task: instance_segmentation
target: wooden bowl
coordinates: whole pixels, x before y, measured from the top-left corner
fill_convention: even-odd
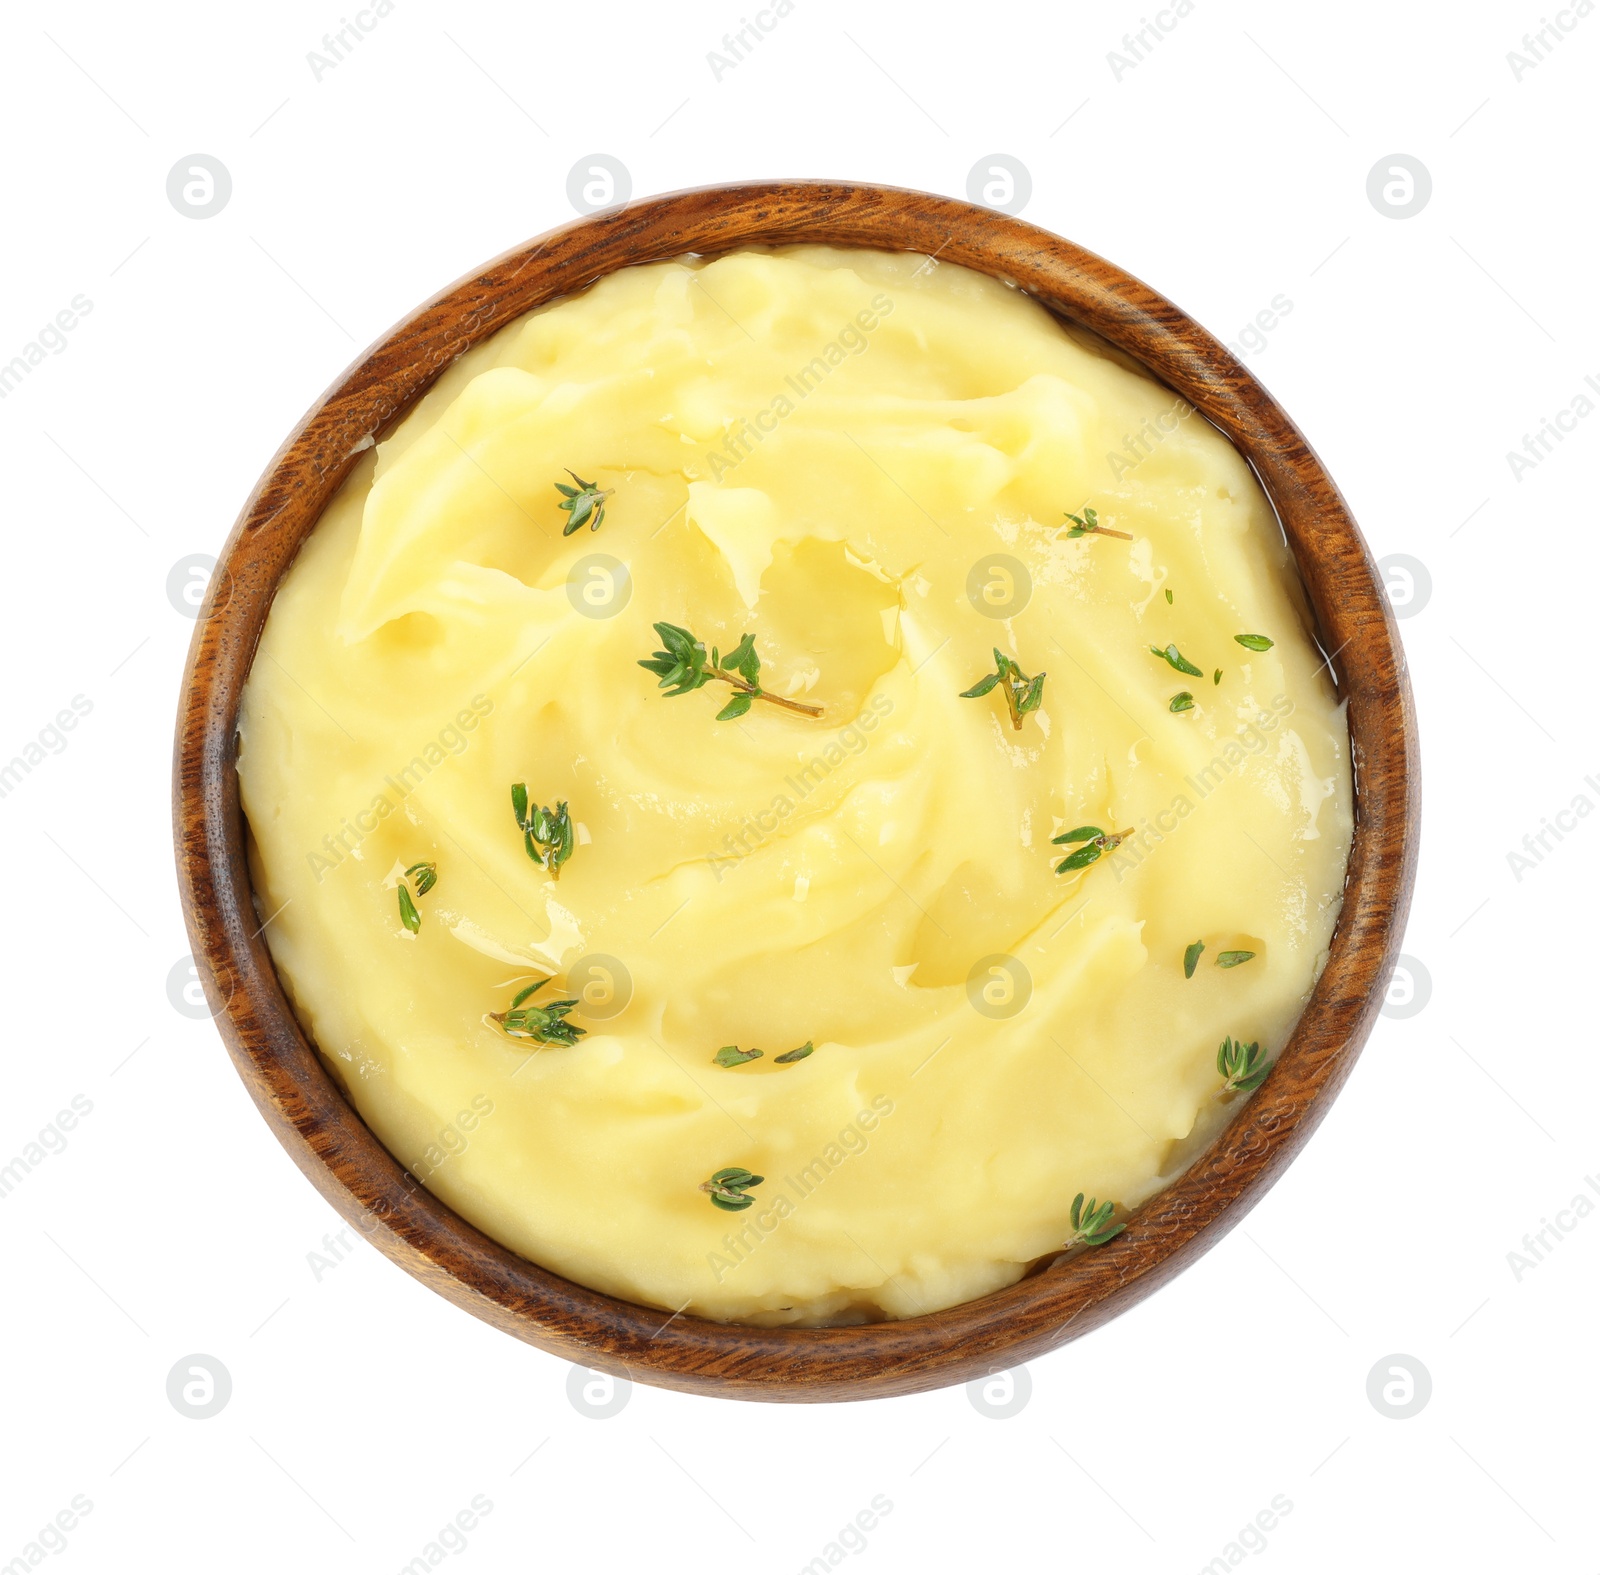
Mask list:
[[[645,199],[574,222],[504,255],[419,308],[351,367],[280,447],[228,539],[189,653],[175,739],[174,812],[178,871],[195,958],[230,1056],[277,1137],[324,1196],[390,1258],[464,1309],[567,1360],[681,1390],[746,1399],[828,1401],[903,1394],[963,1381],[1034,1358],[1096,1327],[1155,1290],[1235,1226],[1307,1139],[1349,1073],[1382,1000],[1406,921],[1416,859],[1419,779],[1415,717],[1395,622],[1369,553],[1337,489],[1293,422],[1213,336],[1148,286],[1091,253],[1018,219],[943,197],[844,182],[777,182],[700,189]],[[282,577],[360,452],[388,431],[453,359],[515,317],[627,265],[755,245],[805,242],[923,253],[1013,282],[1063,316],[1096,331],[1198,407],[1252,463],[1281,518],[1349,710],[1356,817],[1343,905],[1325,969],[1274,1071],[1179,1182],[1147,1201],[1113,1243],[1045,1266],[1001,1291],[928,1316],[842,1328],[761,1328],[666,1314],[579,1286],[516,1255],[467,1223],[410,1177],[347,1103],[296,1020],[274,968],[253,903],[235,766],[239,702],[265,618]]]

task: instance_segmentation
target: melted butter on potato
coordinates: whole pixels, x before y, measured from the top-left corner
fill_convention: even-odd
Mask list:
[[[266,938],[299,1013],[365,1121],[422,1182],[492,1237],[564,1276],[638,1302],[759,1323],[845,1322],[934,1311],[1001,1287],[1063,1244],[1078,1191],[1133,1207],[1174,1176],[1224,1117],[1216,1053],[1224,1034],[1281,1049],[1319,972],[1338,911],[1352,824],[1348,733],[1271,508],[1242,458],[1177,397],[996,280],[915,257],[807,248],[635,267],[512,324],[452,365],[395,433],[360,461],[282,583],[245,696],[239,769]],[[715,722],[727,685],[669,699],[636,663],[657,648],[657,619],[728,649],[753,632],[768,689],[825,708],[815,721],[759,702],[739,721]],[[554,971],[587,1034],[573,1049],[513,1043],[490,1020],[525,982]],[[509,798],[515,781],[539,804],[570,803],[577,845],[556,882],[526,855]],[[1042,707],[1014,729],[1001,695],[959,697],[994,666],[993,646],[1046,679]],[[563,536],[555,486],[570,470],[613,491],[601,529]],[[1061,876],[1052,836],[1084,824],[1133,835],[1091,867]],[[743,1213],[715,1209],[699,1184],[731,1165],[765,1176]],[[400,923],[394,886],[421,859],[438,867],[414,936]],[[1066,536],[1064,513],[1088,506],[1134,540]],[[1185,677],[1149,651],[1172,644],[1204,674]],[[734,1043],[766,1055],[729,1069],[711,1059]],[[1183,951],[1199,938],[1208,948],[1187,980]],[[809,1040],[815,1053],[787,1066],[774,1057]]]

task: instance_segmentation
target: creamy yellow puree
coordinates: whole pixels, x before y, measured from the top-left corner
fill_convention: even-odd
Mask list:
[[[244,700],[240,772],[267,940],[301,1017],[359,1111],[415,1176],[493,1238],[582,1284],[660,1307],[768,1324],[855,1321],[938,1310],[1005,1285],[1066,1242],[1077,1192],[1133,1207],[1178,1173],[1227,1108],[1215,1059],[1225,1034],[1280,1050],[1320,969],[1337,914],[1352,824],[1348,734],[1270,506],[1241,456],[1180,399],[1001,282],[914,256],[806,248],[632,267],[516,322],[455,363],[397,431],[359,462],[278,591]],[[714,721],[728,686],[668,698],[636,663],[656,649],[655,620],[680,624],[725,652],[751,631],[769,689],[825,708],[815,720],[758,701],[742,720]],[[513,1043],[487,1015],[544,973],[587,1035],[572,1049]],[[568,801],[577,842],[557,881],[528,857],[510,802],[517,781],[538,805]],[[1014,729],[1000,693],[959,698],[994,665],[993,646],[1045,681],[1042,707]],[[611,491],[602,527],[565,536],[555,485],[571,470]],[[1086,824],[1133,835],[1086,869],[1058,875],[1053,835]],[[700,1184],[730,1165],[764,1175],[744,1213],[716,1209]],[[413,936],[399,921],[396,883],[424,859],[439,871]],[[1133,540],[1065,532],[1086,505]],[[732,1069],[712,1064],[728,1044],[766,1053]],[[1199,678],[1151,653],[1174,645]]]

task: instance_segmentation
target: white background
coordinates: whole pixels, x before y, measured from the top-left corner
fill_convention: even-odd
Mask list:
[[[2,759],[21,751],[79,694],[93,710],[0,804],[6,1009],[0,1164],[20,1154],[76,1095],[93,1110],[1,1200],[0,1566],[80,1493],[92,1503],[49,1569],[398,1572],[478,1493],[494,1506],[447,1568],[798,1572],[879,1493],[894,1507],[844,1566],[889,1572],[991,1565],[1190,1575],[1281,1493],[1293,1504],[1246,1567],[1594,1571],[1600,1559],[1592,1464],[1600,1219],[1585,1218],[1519,1278],[1507,1256],[1597,1176],[1593,907],[1600,825],[1589,817],[1518,873],[1506,856],[1580,794],[1597,804],[1594,418],[1518,478],[1505,455],[1599,378],[1591,156],[1600,19],[1585,16],[1521,81],[1506,57],[1542,16],[1535,4],[1304,7],[1202,0],[1130,69],[1107,62],[1143,14],[1136,5],[904,7],[803,0],[718,81],[710,63],[737,4],[539,7],[402,0],[320,81],[308,60],[342,11],[303,0],[264,8],[179,5],[7,10],[0,363],[80,294],[93,308],[0,404],[6,569]],[[1293,304],[1248,360],[1301,424],[1344,489],[1377,555],[1417,559],[1432,583],[1403,610],[1428,778],[1421,874],[1405,950],[1432,978],[1423,1009],[1383,1018],[1327,1122],[1270,1197],[1195,1269],[1112,1325],[1032,1365],[1028,1403],[1004,1420],[982,1414],[964,1388],[844,1408],[717,1403],[639,1387],[609,1421],[568,1402],[568,1367],[459,1313],[361,1243],[319,1276],[308,1256],[341,1227],[257,1117],[210,1024],[173,1007],[167,980],[187,960],[168,834],[170,729],[193,613],[168,599],[173,566],[218,548],[279,439],[352,358],[420,300],[501,250],[569,218],[568,171],[597,151],[622,160],[636,195],[740,177],[847,176],[960,195],[985,155],[1009,153],[1032,174],[1026,217],[1115,259],[1230,341],[1278,294]],[[233,179],[227,207],[198,221],[168,202],[168,170],[193,152],[220,159]],[[1372,166],[1398,152],[1426,165],[1433,196],[1413,218],[1385,216],[1366,195]],[[227,1367],[232,1398],[206,1421],[168,1403],[167,1372],[191,1352]],[[1368,1372],[1395,1352],[1432,1375],[1428,1405],[1400,1421],[1368,1401]]]

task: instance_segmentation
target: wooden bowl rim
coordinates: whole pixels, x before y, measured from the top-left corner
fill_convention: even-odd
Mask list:
[[[324,1197],[390,1258],[449,1299],[501,1329],[575,1363],[686,1391],[760,1400],[841,1400],[908,1393],[981,1377],[1040,1355],[1096,1327],[1162,1285],[1236,1225],[1307,1139],[1348,1074],[1382,1001],[1404,928],[1415,871],[1419,784],[1415,719],[1399,632],[1373,562],[1340,494],[1297,428],[1244,367],[1204,329],[1144,283],[1085,249],[1014,217],[941,196],[860,183],[792,180],[704,187],[645,198],[571,222],[506,253],[428,301],[360,357],[310,409],[268,465],[227,540],[192,642],[182,686],[174,755],[174,831],[181,892],[195,960],[228,1052],[271,1128]],[[840,1329],[763,1328],[674,1316],[589,1289],[522,1259],[471,1226],[418,1184],[360,1120],[303,1034],[274,971],[253,903],[234,765],[239,698],[272,597],[300,545],[361,452],[389,430],[454,358],[517,316],[628,264],[797,241],[925,253],[1005,279],[1105,338],[1199,408],[1250,460],[1277,509],[1349,707],[1357,811],[1344,902],[1326,965],[1273,1073],[1180,1179],[1139,1208],[1126,1231],[1106,1246],[1049,1264],[996,1293],[931,1315]]]

